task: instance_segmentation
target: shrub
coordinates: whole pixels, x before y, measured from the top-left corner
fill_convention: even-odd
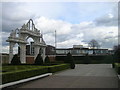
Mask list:
[[[33,64],[38,65],[43,65],[43,60],[40,54],[38,54],[35,60],[35,63]]]
[[[9,72],[3,73],[2,76],[2,81],[3,85],[5,83],[7,83],[19,80],[24,79],[35,76],[43,74],[48,72],[48,68],[44,68],[46,67],[42,68],[35,68],[27,70],[20,70]]]
[[[51,61],[51,63],[59,64],[63,64],[65,62],[63,61]]]
[[[64,70],[70,68],[70,64],[62,64],[58,65],[50,66],[49,65],[48,72],[53,73]]]
[[[45,61],[45,63],[50,63],[50,60],[48,56],[46,56]]]
[[[70,63],[70,65],[71,69],[75,69],[75,63],[73,62],[74,63]]]
[[[120,45],[118,45],[116,50],[115,51],[114,55],[116,60],[115,61],[115,62],[120,63]]]
[[[11,62],[12,65],[17,65],[21,64],[20,59],[16,53],[13,57],[12,61]]]
[[[112,68],[115,68],[115,63],[112,63]]]
[[[112,61],[112,68],[115,68],[115,56],[113,54],[112,58],[113,56]]]
[[[67,54],[66,63],[69,63],[72,70],[73,69],[75,68],[75,66],[74,60],[71,54],[69,53]]]
[[[87,53],[84,58],[85,58],[83,62],[85,64],[90,64],[91,62],[90,58]]]
[[[6,67],[3,69],[8,69],[12,68],[13,69],[17,67],[19,69],[15,70],[11,70],[13,71],[9,70],[7,71],[9,72],[5,72],[1,74],[0,75],[2,75],[2,82],[3,84],[11,82],[16,81],[23,79],[29,78],[35,76],[40,75],[45,73],[49,73],[47,72],[52,73],[56,72],[70,68],[70,65],[68,64],[60,64],[60,65],[46,66],[45,67],[43,66],[44,67],[38,66],[33,65],[35,66],[30,65],[32,66],[27,66],[27,70],[26,67],[26,65],[21,67],[22,66],[14,66]]]
[[[105,64],[103,63],[107,64],[105,63],[109,64],[112,63],[113,57],[112,55],[100,55],[90,56],[89,54],[88,59],[89,57],[89,63],[94,64]],[[85,64],[86,59],[87,61],[86,56],[73,56],[74,60],[75,63],[78,64]],[[57,56],[57,61],[65,61],[63,62],[68,63],[67,60],[66,56]],[[116,60],[115,58],[114,60]]]
[[[114,67],[117,73],[120,74],[120,63],[114,63]]]
[[[63,56],[56,56],[56,60],[58,61],[62,61],[66,63],[66,56],[62,55]]]

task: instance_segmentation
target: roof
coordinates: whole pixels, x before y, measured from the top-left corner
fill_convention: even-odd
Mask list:
[[[93,50],[93,49],[85,48],[58,48],[55,50]],[[94,49],[95,50],[109,50],[107,49]]]

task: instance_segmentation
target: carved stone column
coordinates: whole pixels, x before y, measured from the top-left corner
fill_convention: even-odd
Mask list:
[[[45,51],[46,47],[42,47],[42,54],[43,62],[44,62],[46,55],[45,56]]]
[[[9,44],[9,62],[10,64],[13,57],[13,48],[15,43],[11,42]]]
[[[39,53],[39,51],[40,47],[36,45],[34,47],[34,61]]]
[[[20,44],[20,59],[21,63],[26,63],[26,44]]]

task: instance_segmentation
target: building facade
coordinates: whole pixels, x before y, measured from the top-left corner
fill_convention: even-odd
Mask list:
[[[93,52],[95,52],[94,56],[95,55],[100,55],[111,54],[111,51],[110,53],[108,49],[93,49],[85,48],[81,45],[73,45],[73,48],[56,48],[56,55],[65,55],[70,52],[72,55],[79,55],[80,56],[88,54],[89,55],[93,55]]]
[[[47,45],[46,50],[46,55],[55,55],[56,54],[55,49],[55,47],[50,45]]]
[[[93,55],[93,52],[95,52],[94,56],[95,55],[102,55],[109,54],[113,54],[112,51],[111,51],[107,49],[93,49],[85,48],[81,45],[77,46],[78,45],[73,45],[73,48],[56,48],[55,50],[55,47],[51,45],[47,45],[46,50],[46,55],[65,55],[70,52],[72,55],[79,55],[80,56],[88,54],[89,55]],[[26,45],[26,55],[34,55],[34,46],[33,48],[34,42],[31,42],[30,45]],[[19,50],[18,51],[19,53]]]

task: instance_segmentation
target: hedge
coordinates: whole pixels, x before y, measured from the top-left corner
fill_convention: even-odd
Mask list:
[[[27,78],[34,76],[35,76],[49,72],[48,71],[48,69],[46,68],[41,68],[37,69],[39,68],[33,68],[35,69],[24,70],[20,70],[13,72],[15,71],[11,72],[3,73],[2,76],[2,82],[3,84],[6,83],[19,80]]]
[[[5,71],[2,73],[7,72],[9,72],[21,70],[24,70],[36,68],[43,68],[43,65],[42,67],[38,65],[6,65],[2,67],[2,71]]]
[[[70,64],[62,64],[58,65],[50,66],[49,65],[48,70],[49,73],[54,73],[58,71],[64,70],[70,68]]]
[[[120,63],[114,63],[114,67],[117,73],[120,74]]]
[[[5,72],[1,74],[0,75],[2,75],[2,82],[3,84],[11,82],[16,81],[23,79],[29,78],[35,76],[47,73],[54,73],[58,71],[64,70],[70,68],[70,65],[68,64],[62,64],[58,65],[49,66],[41,67],[36,67],[24,70],[19,70],[19,69],[15,71]]]
[[[111,64],[113,60],[113,56],[111,55],[97,55],[93,56],[89,56],[90,62],[92,64]],[[84,63],[86,59],[86,57],[84,56],[73,56],[74,60],[76,64],[84,64]],[[56,56],[57,61],[65,61],[66,60],[66,56]]]

